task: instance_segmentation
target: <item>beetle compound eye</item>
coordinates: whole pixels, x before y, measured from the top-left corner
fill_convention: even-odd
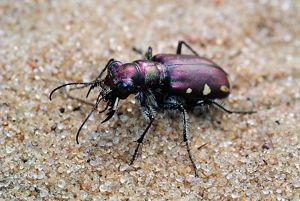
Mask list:
[[[117,85],[118,91],[120,94],[126,94],[130,93],[130,92],[132,89],[132,84],[129,82],[121,82]]]
[[[130,85],[129,84],[125,82],[122,82],[118,84],[118,87],[121,88],[126,89],[130,87]]]
[[[131,88],[131,84],[130,84],[126,82],[122,82],[118,84],[118,87],[119,89],[128,90]]]

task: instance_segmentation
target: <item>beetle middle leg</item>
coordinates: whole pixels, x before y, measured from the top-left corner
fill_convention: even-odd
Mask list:
[[[194,54],[197,56],[199,56],[199,54],[192,48],[184,41],[179,41],[178,44],[176,54],[182,54],[181,50],[182,52],[182,47],[183,45],[187,48]]]
[[[198,177],[199,177],[198,173],[197,172],[197,168],[191,153],[189,143],[187,136],[187,118],[187,114],[185,109],[183,105],[184,104],[178,103],[170,103],[166,102],[168,103],[164,103],[163,108],[169,110],[177,110],[181,112],[183,117],[183,140],[185,143],[189,158],[194,169],[195,176]]]

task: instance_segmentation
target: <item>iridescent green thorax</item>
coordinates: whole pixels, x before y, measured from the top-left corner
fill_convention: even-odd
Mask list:
[[[139,72],[137,77],[138,77],[139,82],[141,89],[147,89],[154,88],[158,88],[163,78],[161,74],[161,68],[160,64],[151,61],[145,60],[139,60],[134,62]]]
[[[150,86],[157,83],[160,79],[160,74],[156,66],[154,65],[152,66],[147,68],[147,71],[146,69],[144,76],[145,76],[144,80],[145,78],[145,84],[146,86]]]

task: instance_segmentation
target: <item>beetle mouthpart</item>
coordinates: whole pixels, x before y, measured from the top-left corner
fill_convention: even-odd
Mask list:
[[[117,97],[113,98],[113,96],[109,101],[109,103],[108,103],[111,107],[109,108],[109,112],[106,113],[107,117],[100,123],[104,123],[109,120],[113,117],[117,108],[119,102],[119,98]]]
[[[106,86],[103,88],[102,89],[100,93],[104,100],[105,101],[109,101],[107,100],[111,99],[112,90],[108,87]]]
[[[115,110],[117,109],[119,101],[119,100],[118,96],[115,101],[114,105],[112,109]]]

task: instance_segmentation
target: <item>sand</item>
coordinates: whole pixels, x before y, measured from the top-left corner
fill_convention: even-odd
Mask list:
[[[300,112],[300,2],[291,0],[269,0],[237,1],[233,0],[173,1],[74,1],[69,0],[59,1],[16,1],[2,0],[0,4],[0,176],[0,200],[300,200],[300,194]],[[230,115],[217,110],[212,110],[204,115],[196,116],[189,112],[189,137],[192,154],[198,168],[199,178],[195,178],[182,138],[182,124],[178,113],[172,115],[158,114],[157,119],[147,135],[134,164],[128,165],[136,145],[135,141],[149,122],[143,117],[133,96],[121,102],[115,117],[105,124],[100,123],[106,115],[95,113],[81,132],[79,146],[75,140],[75,134],[92,106],[68,97],[65,90],[55,93],[51,102],[48,98],[50,91],[57,86],[66,82],[90,81],[95,78],[111,57],[127,63],[142,57],[131,50],[133,46],[145,50],[151,45],[155,53],[175,53],[178,40],[185,40],[201,55],[212,59],[228,72],[232,88],[232,94],[222,102],[229,108],[254,108],[258,112],[250,115],[234,114]],[[76,97],[84,98],[87,89],[67,92]],[[86,101],[94,102],[97,95],[95,90]]]

